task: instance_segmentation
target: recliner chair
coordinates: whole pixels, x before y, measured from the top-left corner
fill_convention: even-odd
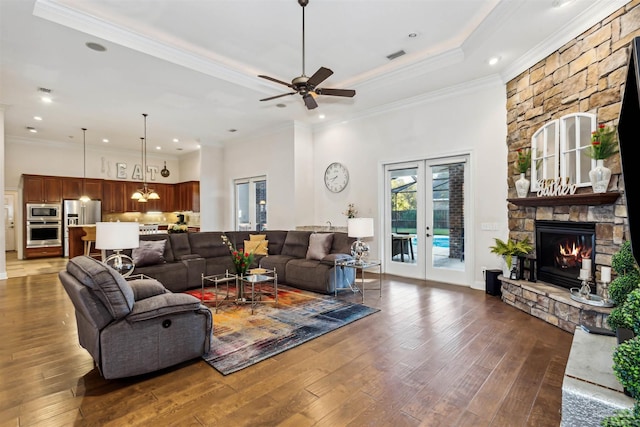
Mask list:
[[[102,375],[106,379],[120,378],[148,373],[201,356],[209,351],[212,334],[212,315],[209,309],[201,304],[200,300],[190,295],[170,292],[155,279],[126,280],[112,268],[88,256],[79,256],[70,260],[66,270],[59,273],[60,280],[74,305],[80,345],[90,353]]]

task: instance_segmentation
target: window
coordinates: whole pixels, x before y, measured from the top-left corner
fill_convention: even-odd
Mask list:
[[[257,177],[235,180],[235,192],[236,219],[235,229],[241,231],[259,231],[266,230],[267,224],[267,184],[266,177]]]
[[[588,173],[591,168],[595,166],[595,162],[590,159],[585,150],[591,144],[591,133],[597,128],[596,116],[588,113],[576,113],[567,115],[546,124],[534,133],[531,140],[532,154],[531,183],[533,192],[539,190],[539,180],[550,179],[556,179],[561,177],[568,178],[570,183],[582,187],[590,184]]]

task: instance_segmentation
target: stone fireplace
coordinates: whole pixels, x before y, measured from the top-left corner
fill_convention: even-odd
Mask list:
[[[578,278],[583,259],[590,259],[595,266],[596,241],[595,236],[595,224],[586,222],[546,221],[536,221],[536,264],[538,280],[566,288],[580,287],[581,282]]]

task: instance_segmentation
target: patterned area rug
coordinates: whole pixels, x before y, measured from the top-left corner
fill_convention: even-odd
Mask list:
[[[205,288],[205,303],[209,302],[209,306],[214,314],[214,336],[211,347],[211,352],[202,358],[225,376],[299,345],[378,311],[374,308],[339,300],[335,298],[278,285],[278,307],[271,304],[258,304],[252,316],[250,304],[238,304],[232,303],[221,306],[216,314],[213,304],[214,296],[214,288]],[[202,292],[198,289],[187,292],[199,298]],[[235,290],[230,287],[230,293],[234,296]],[[273,300],[265,297],[265,301]]]

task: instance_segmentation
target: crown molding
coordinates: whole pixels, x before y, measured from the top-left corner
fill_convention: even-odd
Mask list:
[[[556,33],[547,38],[523,55],[509,64],[509,66],[504,68],[500,75],[505,84],[538,62],[556,51],[565,44],[607,17],[629,2],[631,0],[599,0],[587,8],[564,26],[562,31]]]

